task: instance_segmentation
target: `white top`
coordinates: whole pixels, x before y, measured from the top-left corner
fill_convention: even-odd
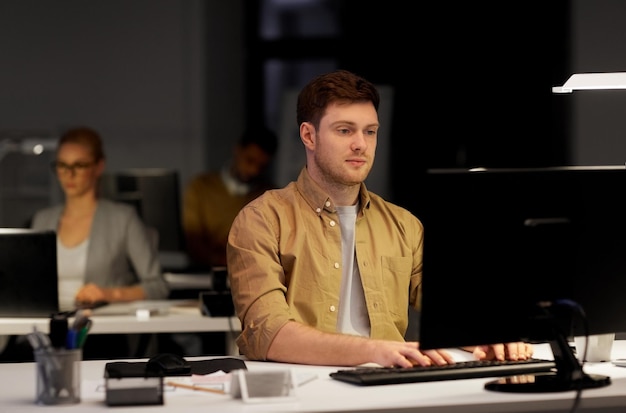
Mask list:
[[[341,206],[337,208],[341,230],[342,242],[342,278],[337,326],[337,331],[347,334],[351,334],[369,337],[370,333],[370,327],[364,293],[359,271],[356,261],[354,232],[356,219],[358,208],[358,204],[354,206]]]
[[[68,311],[75,308],[75,297],[78,290],[84,283],[86,269],[87,253],[89,243],[88,239],[76,246],[71,248],[65,247],[58,239],[57,242],[58,292],[59,298],[59,307],[61,311]]]

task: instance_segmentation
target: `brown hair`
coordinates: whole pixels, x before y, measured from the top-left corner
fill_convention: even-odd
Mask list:
[[[100,135],[94,130],[88,127],[78,127],[66,131],[60,138],[58,144],[59,149],[64,143],[74,143],[82,145],[89,148],[93,157],[96,162],[105,159],[102,141]]]
[[[361,102],[372,102],[376,111],[378,111],[380,96],[375,86],[367,80],[353,73],[346,70],[339,70],[329,73],[320,75],[316,77],[303,88],[298,96],[297,103],[297,120],[298,126],[303,122],[311,122],[317,130],[319,123],[325,112],[327,106],[336,102],[352,103]]]

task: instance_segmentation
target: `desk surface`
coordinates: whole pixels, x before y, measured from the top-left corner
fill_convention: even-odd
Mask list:
[[[516,394],[491,392],[483,389],[484,384],[492,379],[477,379],[366,387],[361,387],[333,380],[327,375],[338,368],[330,366],[308,366],[277,363],[247,362],[249,370],[271,370],[292,368],[296,374],[313,374],[317,378],[296,389],[297,401],[266,404],[247,404],[230,396],[187,390],[174,396],[165,392],[165,406],[129,407],[108,408],[104,402],[103,372],[106,360],[81,361],[82,387],[82,402],[76,406],[39,406],[34,404],[35,390],[35,363],[9,363],[0,366],[0,378],[3,384],[0,388],[0,403],[2,410],[20,412],[66,412],[71,409],[84,413],[113,410],[117,413],[126,413],[158,410],[164,412],[202,412],[213,411],[222,413],[239,412],[410,412],[464,413],[481,412],[569,412],[574,402],[575,392],[563,392],[543,394]],[[609,362],[601,363],[586,363],[585,370],[590,373],[605,374],[612,377],[612,384],[607,387],[583,391],[580,405],[576,412],[623,412],[626,405],[626,368],[616,367]],[[614,358],[626,357],[626,341],[616,341],[613,351]],[[548,345],[537,345],[537,357],[551,358],[551,353]],[[460,358],[464,357],[463,352],[453,352]]]
[[[236,335],[241,331],[241,323],[237,317],[214,317],[204,316],[200,310],[198,300],[148,300],[129,303],[114,303],[96,310],[91,317],[93,324],[89,334],[123,334],[168,333],[225,332],[225,346],[227,354],[236,356],[239,352],[235,342]],[[0,317],[0,335],[25,335],[36,329],[45,333],[49,332],[49,318]],[[158,314],[152,315],[146,319],[137,316],[137,309],[153,310],[159,308]]]
[[[241,325],[237,317],[210,317],[202,315],[197,300],[160,300],[156,301],[145,301],[130,303],[110,304],[100,312],[96,310],[92,316],[93,324],[90,334],[161,333],[200,332],[216,332],[241,331]],[[7,318],[0,318],[0,334],[15,335],[23,335],[32,332],[34,327],[39,330],[47,333],[49,328],[49,318]],[[151,315],[148,319],[141,319],[132,309],[153,309],[157,307],[167,310],[162,314]]]

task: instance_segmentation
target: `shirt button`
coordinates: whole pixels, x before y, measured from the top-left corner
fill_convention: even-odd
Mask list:
[[[331,204],[330,201],[326,201],[325,205],[326,207],[330,207]]]
[[[335,312],[336,308],[334,305],[331,305],[329,308],[329,309],[331,312]]]
[[[340,265],[338,264],[340,263],[336,262],[335,261],[334,266],[337,270],[338,269]]]
[[[321,208],[317,208],[316,211],[318,214],[321,212]]]
[[[329,225],[332,227],[334,227],[336,225],[335,221],[330,221]]]

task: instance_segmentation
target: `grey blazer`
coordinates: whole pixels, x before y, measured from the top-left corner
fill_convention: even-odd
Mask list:
[[[156,243],[151,242],[148,230],[132,206],[103,199],[99,199],[92,225],[87,255],[85,283],[94,283],[104,287],[127,286],[139,284],[143,287],[147,299],[166,299],[169,294],[169,287],[163,276],[157,250]],[[39,211],[34,215],[31,227],[35,229],[48,229],[56,231],[64,205],[56,205]]]

